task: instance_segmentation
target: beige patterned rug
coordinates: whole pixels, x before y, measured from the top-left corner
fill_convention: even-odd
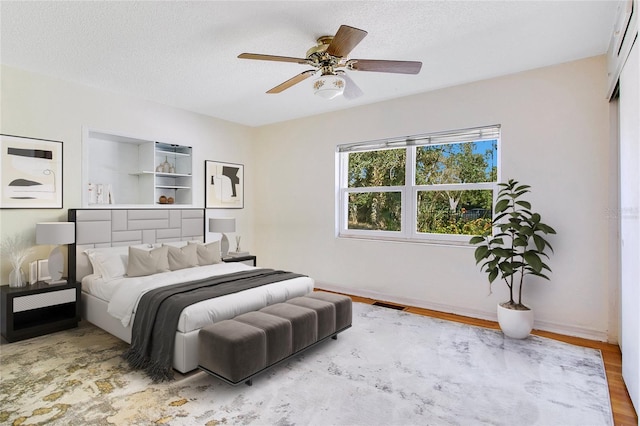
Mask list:
[[[222,425],[243,424],[266,425],[405,425],[409,424],[450,425],[612,425],[612,419],[606,380],[600,352],[534,336],[522,341],[507,339],[498,331],[462,325],[355,302],[353,327],[341,334],[337,341],[330,340],[254,379],[253,386],[232,387],[198,370],[186,376],[178,374],[173,382],[154,384],[141,372],[131,371],[120,355],[128,345],[85,322],[78,328],[0,347],[0,424],[105,425]]]

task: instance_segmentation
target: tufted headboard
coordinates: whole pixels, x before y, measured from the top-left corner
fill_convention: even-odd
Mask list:
[[[92,270],[87,257],[82,252],[88,248],[150,244],[165,242],[187,240],[199,240],[204,241],[205,227],[205,219],[204,209],[170,209],[70,209],[68,213],[69,222],[75,222],[76,242],[69,246],[68,265],[69,280],[79,281]]]

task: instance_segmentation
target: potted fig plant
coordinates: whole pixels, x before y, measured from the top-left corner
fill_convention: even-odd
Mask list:
[[[507,183],[499,183],[500,190],[497,195],[494,211],[493,228],[499,231],[494,235],[474,236],[469,243],[478,246],[474,253],[477,265],[482,262],[481,269],[488,274],[490,286],[497,279],[503,280],[509,289],[510,300],[498,304],[498,321],[504,334],[513,338],[526,338],[531,332],[533,325],[533,311],[522,303],[522,289],[525,277],[530,274],[549,280],[545,272],[551,270],[544,260],[549,258],[547,251],[554,251],[545,237],[548,234],[556,234],[555,230],[542,222],[540,214],[532,212],[530,203],[520,197],[529,192],[530,185],[522,185],[511,178]]]

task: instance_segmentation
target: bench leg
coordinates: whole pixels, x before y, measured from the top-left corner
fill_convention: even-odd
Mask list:
[[[250,380],[245,381],[245,384],[248,386],[252,386],[252,379],[248,379]]]
[[[338,336],[336,335],[338,334],[334,335],[331,337],[333,340],[337,340]]]

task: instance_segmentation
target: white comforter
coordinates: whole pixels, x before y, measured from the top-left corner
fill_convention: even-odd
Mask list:
[[[167,285],[246,270],[255,268],[239,262],[233,262],[190,268],[147,276],[131,278],[127,277],[106,282],[94,275],[87,276],[82,280],[83,290],[108,302],[108,313],[118,319],[126,327],[130,324],[140,299],[147,291]],[[205,325],[225,319],[275,303],[282,302],[290,298],[304,295],[313,290],[314,282],[310,277],[301,277],[259,287],[197,303],[186,308],[181,316],[178,330],[186,332],[200,328]]]

